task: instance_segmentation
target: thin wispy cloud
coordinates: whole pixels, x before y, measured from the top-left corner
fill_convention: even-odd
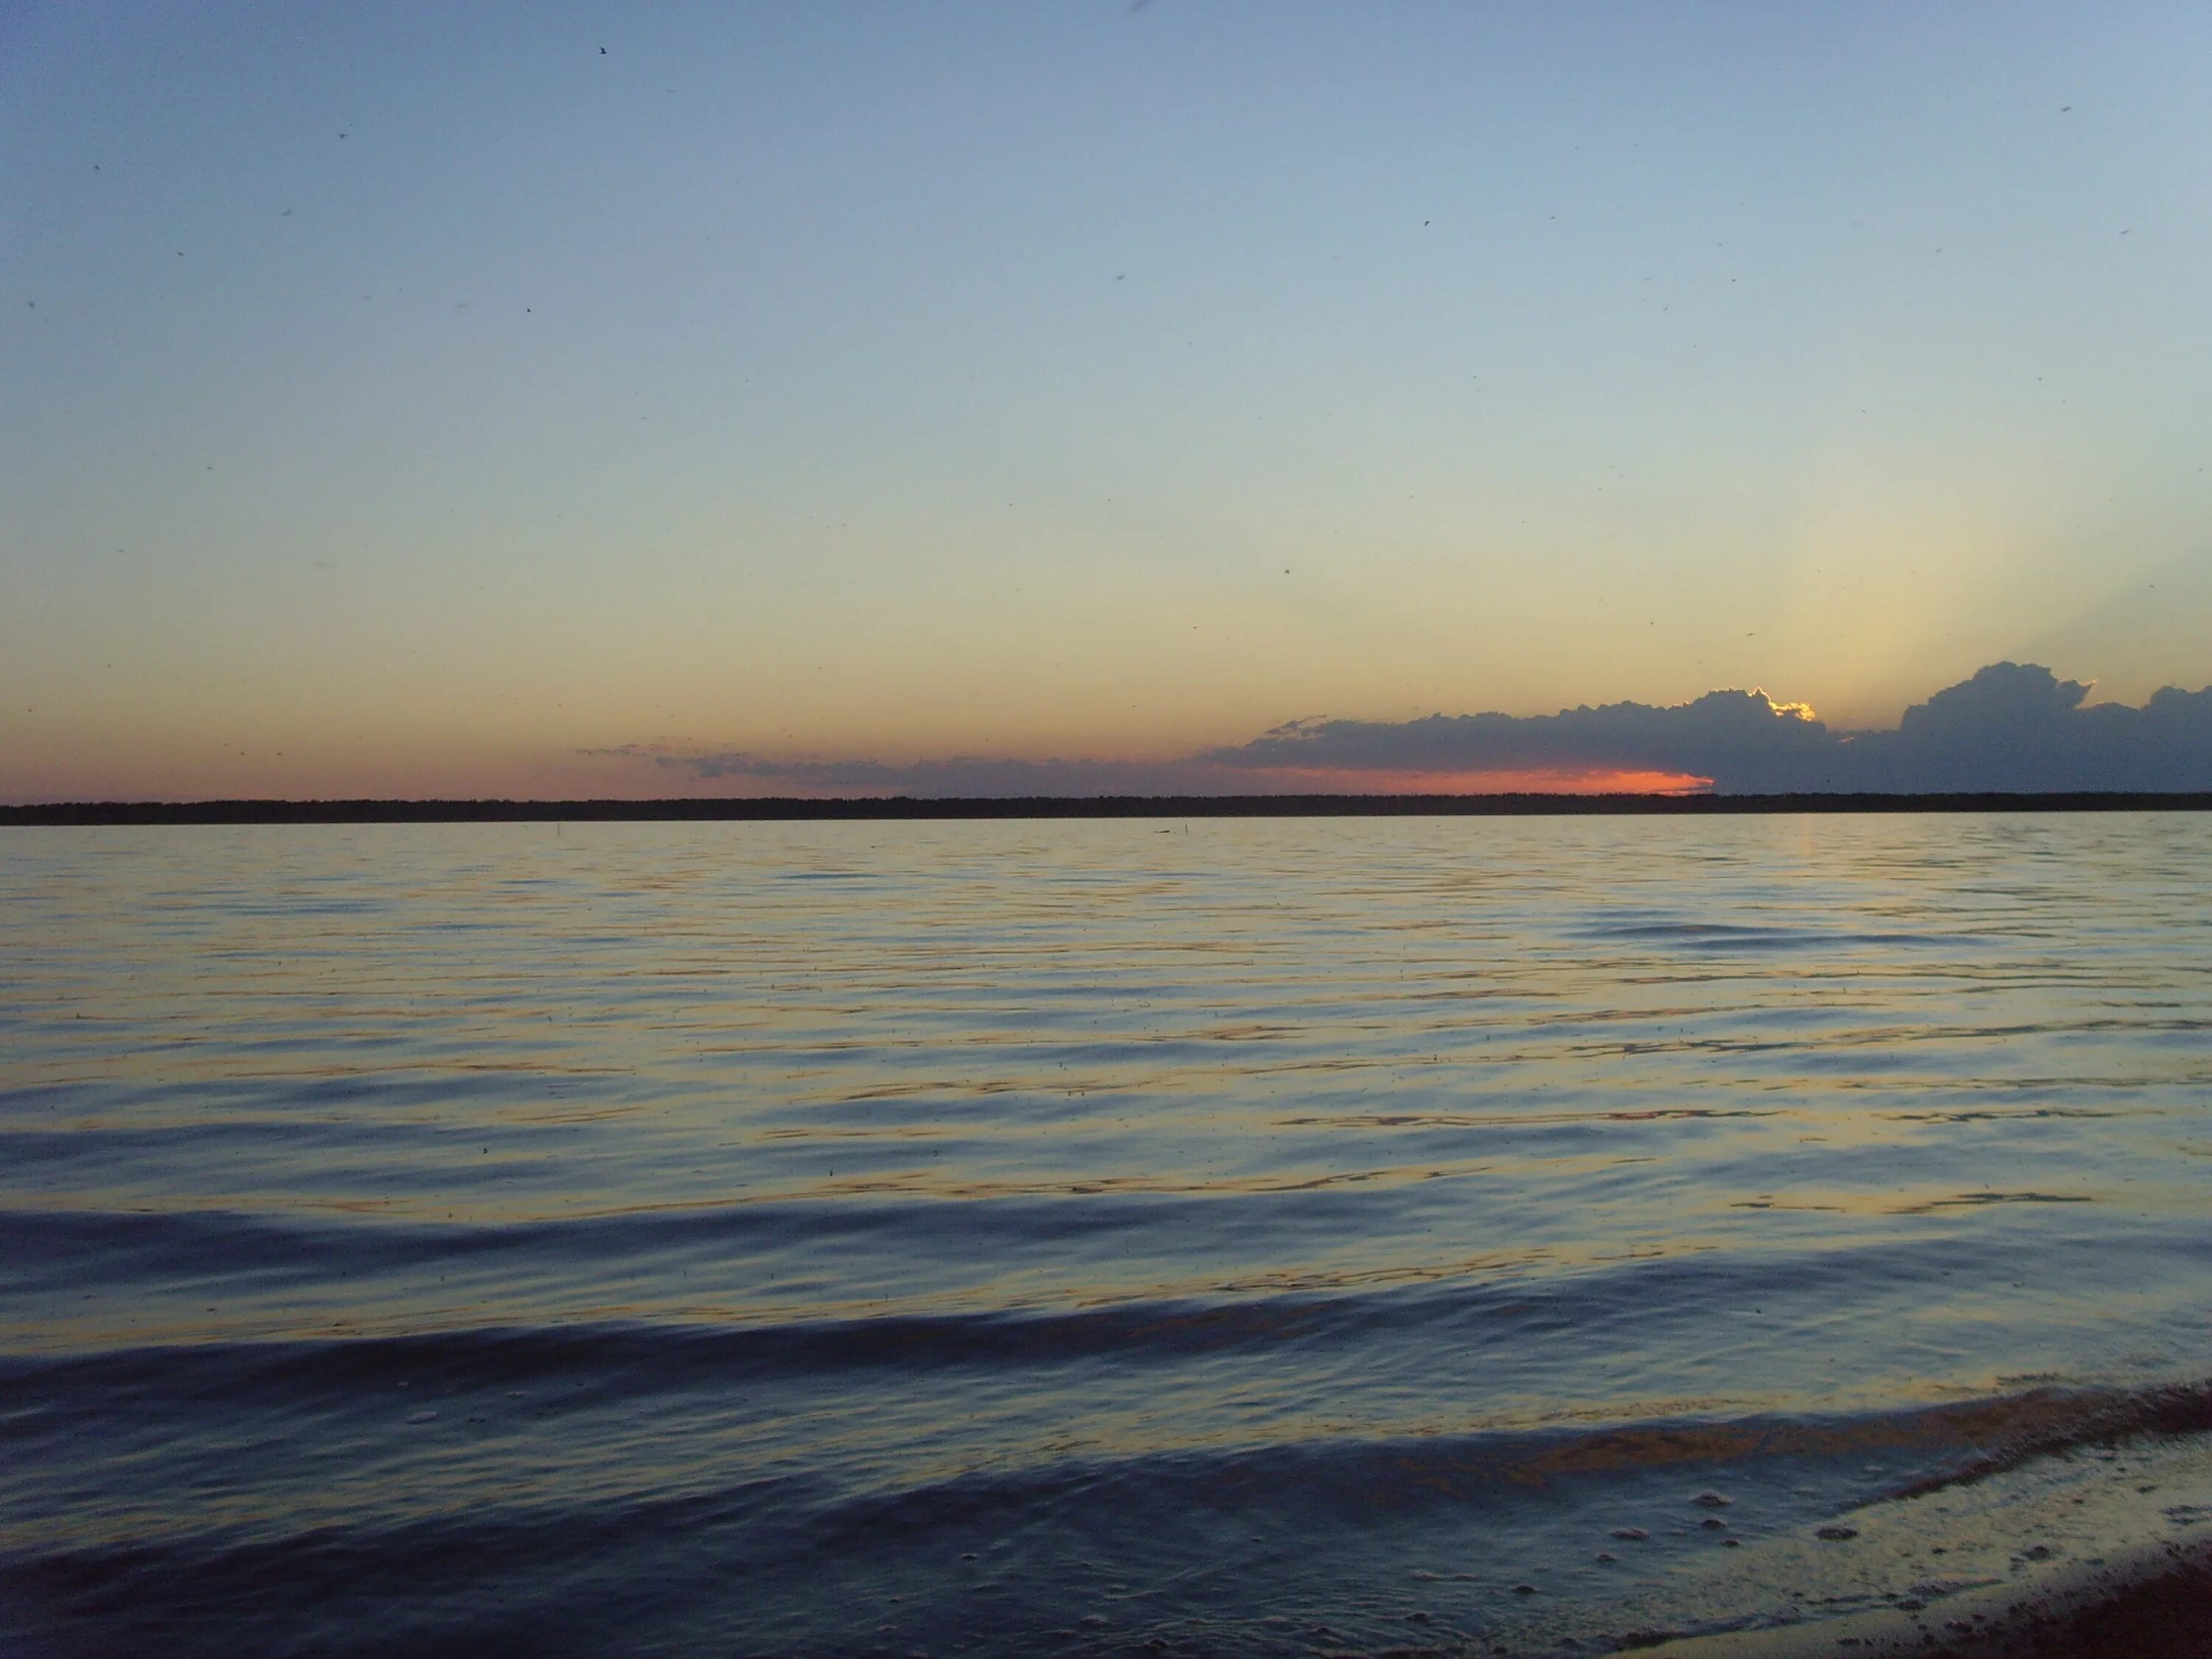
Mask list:
[[[738,780],[812,794],[848,793],[976,797],[1194,794],[1432,790],[1711,787],[1720,793],[1999,791],[2170,791],[2212,789],[2212,690],[2162,689],[2141,707],[2087,702],[2090,686],[2036,665],[1995,664],[1907,709],[1894,731],[1836,731],[1802,704],[1778,702],[1760,690],[1717,690],[1682,705],[1658,706],[1627,702],[1528,717],[1487,712],[1389,722],[1308,718],[1279,726],[1243,744],[1157,761],[955,757],[899,763],[871,759],[781,758],[744,752],[686,752],[639,744],[586,753],[647,763],[700,782]]]
[[[1252,787],[1224,776],[1222,769],[1199,759],[1149,762],[957,757],[901,763],[867,759],[780,759],[739,751],[688,753],[646,744],[581,751],[594,757],[633,759],[699,781],[757,781],[812,793],[852,792],[943,797],[1063,796],[1235,793]]]

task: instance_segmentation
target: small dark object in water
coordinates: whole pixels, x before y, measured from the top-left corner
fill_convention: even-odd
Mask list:
[[[1525,1595],[1537,1594],[1537,1588],[1532,1584],[1522,1583],[1513,1585],[1513,1594]]]
[[[1625,1527],[1613,1529],[1611,1535],[1617,1539],[1637,1541],[1647,1540],[1650,1535],[1646,1530],[1638,1527]]]
[[[1732,1504],[1732,1499],[1715,1491],[1708,1490],[1699,1493],[1690,1501],[1693,1504],[1704,1507],[1716,1509],[1726,1507]]]
[[[1821,1540],[1832,1541],[1844,1541],[1854,1539],[1858,1535],[1855,1528],[1845,1525],[1832,1523],[1817,1528],[1815,1535]]]

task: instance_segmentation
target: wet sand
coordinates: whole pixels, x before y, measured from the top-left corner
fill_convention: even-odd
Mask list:
[[[2075,1595],[2024,1600],[1962,1620],[1977,1627],[1967,1634],[1942,1626],[1932,1650],[1924,1637],[1876,1647],[1863,1641],[1856,1649],[1837,1646],[1832,1637],[1826,1650],[1838,1653],[1933,1652],[1950,1659],[2212,1659],[2212,1549],[2200,1547],[2191,1551],[2174,1550],[2166,1571],[2127,1583],[2104,1594],[2094,1583]]]
[[[2199,1432],[2130,1435],[2085,1443],[1852,1510],[1808,1536],[1775,1536],[1746,1544],[1701,1592],[1694,1578],[1681,1583],[1685,1595],[1648,1630],[1616,1644],[1676,1659],[1811,1659],[1814,1655],[1879,1659],[1932,1654],[1975,1659],[2212,1659],[2212,1437]],[[1668,1639],[1667,1629],[1696,1629],[1699,1606],[1743,1605],[1755,1583],[1776,1598],[1764,1626]]]
[[[2177,1559],[2172,1572],[2127,1587],[2104,1601],[2063,1613],[2032,1605],[1989,1636],[1960,1640],[1935,1651],[1960,1659],[1978,1659],[1986,1655],[2021,1656],[2021,1659],[2212,1659],[2212,1550],[2200,1548]]]
[[[1935,1656],[1935,1659],[2212,1659],[2212,1541],[2168,1546],[2155,1554],[2022,1594],[2016,1586],[1929,1608],[1906,1607],[1788,1630],[1660,1642],[1644,1648],[1659,1659],[1811,1659],[1812,1656],[1850,1655],[1854,1659],[1901,1659],[1904,1655]]]

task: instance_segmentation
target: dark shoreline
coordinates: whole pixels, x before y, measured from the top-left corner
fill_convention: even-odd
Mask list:
[[[1818,793],[1671,796],[1646,794],[1289,794],[1230,796],[800,799],[795,798],[526,800],[241,799],[173,802],[80,802],[0,806],[0,826],[31,826],[526,822],[780,821],[878,821],[1339,817],[1700,816],[1790,813],[2212,811],[2212,792],[2072,793]]]
[[[2065,1613],[2048,1613],[2031,1603],[1985,1635],[1933,1650],[1938,1659],[2212,1659],[2212,1561],[2202,1547],[2193,1551],[2172,1550],[2166,1571],[2118,1589],[2107,1597]]]
[[[1865,1659],[2212,1659],[2212,1546],[2176,1542],[2154,1550],[2124,1567],[2039,1588],[1993,1586],[1954,1602],[1940,1601],[1905,1620],[1899,1611],[1832,1622],[1820,1621],[1777,1630],[1663,1641],[1650,1648],[1654,1659],[1824,1659],[1830,1655],[1855,1651]]]

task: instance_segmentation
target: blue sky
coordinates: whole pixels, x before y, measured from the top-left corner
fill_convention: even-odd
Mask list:
[[[1767,688],[1841,728],[1875,725],[1999,658],[2042,662],[2118,700],[2212,680],[2212,14],[2196,5],[1440,5],[1070,3],[433,8],[17,5],[0,28],[0,793],[620,793],[668,781],[621,750],[912,763],[946,756],[1142,760],[1236,744],[1298,716],[1376,721]]]

